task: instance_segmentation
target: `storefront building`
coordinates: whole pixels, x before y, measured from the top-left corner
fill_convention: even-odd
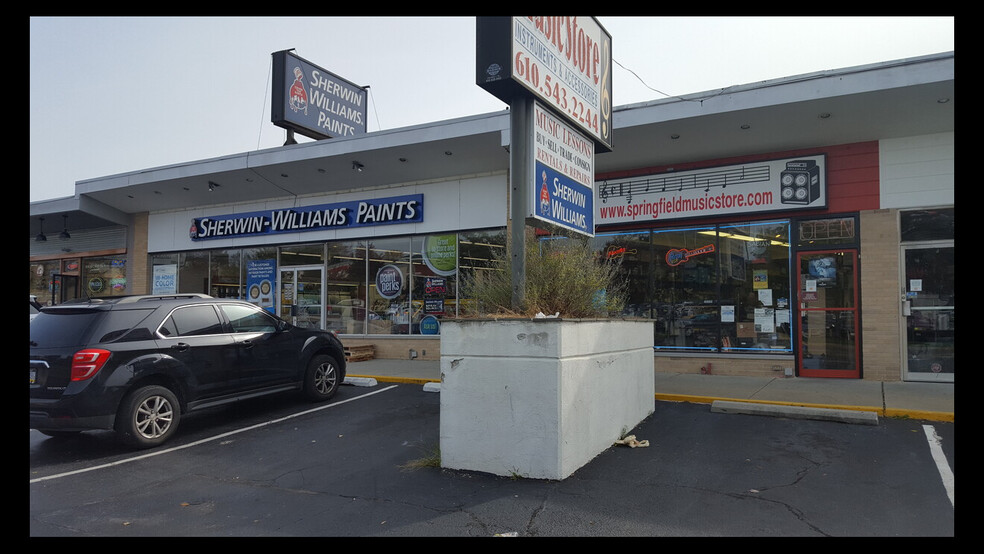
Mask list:
[[[142,281],[146,272],[145,245],[134,246],[129,231],[134,220],[145,216],[127,214],[84,198],[75,197],[32,203],[30,209],[30,265],[29,293],[44,305],[59,304],[79,297],[108,296],[127,294],[134,278]],[[133,258],[133,252],[141,252],[137,259]]]
[[[954,277],[954,204],[953,53],[788,78],[615,109],[613,152],[598,155],[594,191],[595,250],[605,259],[619,259],[631,292],[623,315],[655,319],[654,352],[656,371],[884,380],[953,381]],[[347,345],[373,344],[378,358],[439,358],[441,320],[457,316],[468,301],[460,286],[475,271],[492,271],[493,253],[505,247],[509,220],[509,116],[503,112],[341,139],[329,139],[76,183],[77,196],[122,216],[117,248],[92,248],[76,267],[87,294],[200,292],[249,300],[294,323],[338,330]],[[60,220],[58,207],[32,203],[32,294],[52,290],[51,275],[66,275],[74,257],[39,250],[35,219]]]

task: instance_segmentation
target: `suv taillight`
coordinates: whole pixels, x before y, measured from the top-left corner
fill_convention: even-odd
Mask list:
[[[96,375],[110,357],[111,352],[103,349],[85,349],[75,353],[72,360],[71,373],[71,381],[80,381],[88,379]]]

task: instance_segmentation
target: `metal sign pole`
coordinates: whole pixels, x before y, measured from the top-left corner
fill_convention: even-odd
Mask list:
[[[510,151],[511,229],[512,306],[514,310],[520,310],[525,300],[526,260],[525,254],[526,246],[525,235],[530,173],[530,129],[532,113],[532,99],[521,95],[513,99],[510,104]]]

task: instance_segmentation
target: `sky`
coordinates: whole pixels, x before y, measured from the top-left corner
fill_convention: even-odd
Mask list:
[[[282,146],[287,132],[270,122],[271,53],[285,49],[357,85],[369,86],[367,131],[372,132],[504,110],[506,105],[475,84],[475,17],[30,17],[30,202],[73,196],[76,182],[145,169]],[[954,51],[954,17],[618,17],[596,16],[613,40],[613,105],[618,106],[833,69]]]

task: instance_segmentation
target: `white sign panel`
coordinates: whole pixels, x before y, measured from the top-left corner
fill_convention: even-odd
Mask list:
[[[611,38],[596,20],[589,16],[524,16],[512,18],[513,64],[513,78],[528,89],[538,98],[566,117],[597,140],[611,148]]]
[[[153,273],[152,294],[173,294],[177,292],[177,264],[165,264],[163,265],[155,265],[153,268]]]
[[[594,178],[594,142],[555,116],[538,102],[534,102],[531,149],[532,160],[530,166],[533,170],[529,217],[590,236],[594,236],[594,198],[592,185]]]
[[[823,208],[827,204],[825,162],[824,154],[784,159],[624,178],[597,183],[596,224],[600,225],[714,216],[723,215]]]

